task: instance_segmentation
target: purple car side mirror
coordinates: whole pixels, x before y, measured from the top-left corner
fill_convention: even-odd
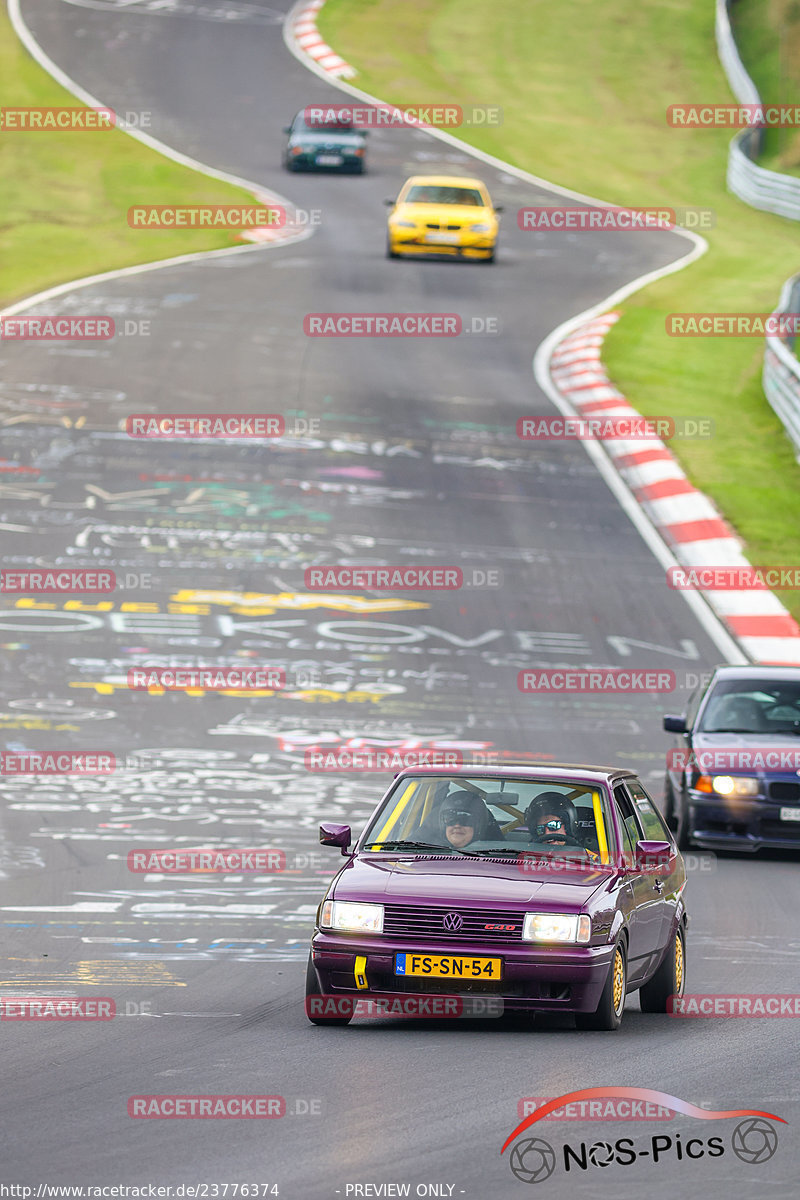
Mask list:
[[[340,847],[343,855],[347,854],[352,838],[350,826],[328,822],[319,824],[319,840],[322,845]]]
[[[669,842],[657,840],[650,841],[641,839],[637,844],[635,858],[636,868],[645,870],[649,867],[667,865],[673,855],[673,848]]]

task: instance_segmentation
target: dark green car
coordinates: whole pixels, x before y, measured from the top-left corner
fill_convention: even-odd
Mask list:
[[[332,119],[325,122],[308,120],[308,110],[303,109],[295,117],[291,126],[284,128],[284,132],[289,135],[284,154],[284,166],[290,171],[313,170],[331,170],[362,174],[365,168],[366,133],[348,121]]]

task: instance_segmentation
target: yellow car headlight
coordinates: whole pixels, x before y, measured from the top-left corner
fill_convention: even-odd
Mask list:
[[[369,933],[383,933],[384,906],[379,904],[327,900],[323,902],[320,918],[320,928],[329,930]]]

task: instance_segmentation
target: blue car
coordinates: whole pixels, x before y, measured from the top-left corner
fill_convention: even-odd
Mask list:
[[[291,125],[283,130],[289,137],[283,154],[283,166],[289,171],[332,171],[346,173],[363,174],[365,170],[366,132],[352,124],[349,120],[337,117],[335,112],[326,118],[323,110],[310,107],[297,113]]]
[[[706,685],[700,685],[692,695],[684,715],[666,715],[662,727],[677,737],[668,757],[665,781],[665,813],[681,850],[693,844],[709,848],[754,852],[764,848],[800,848],[800,667],[746,666],[717,666]]]

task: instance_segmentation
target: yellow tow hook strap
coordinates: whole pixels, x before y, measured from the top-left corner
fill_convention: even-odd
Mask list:
[[[358,955],[355,959],[354,972],[355,982],[357,990],[366,990],[368,986],[366,975],[366,966],[367,958],[363,955]]]

